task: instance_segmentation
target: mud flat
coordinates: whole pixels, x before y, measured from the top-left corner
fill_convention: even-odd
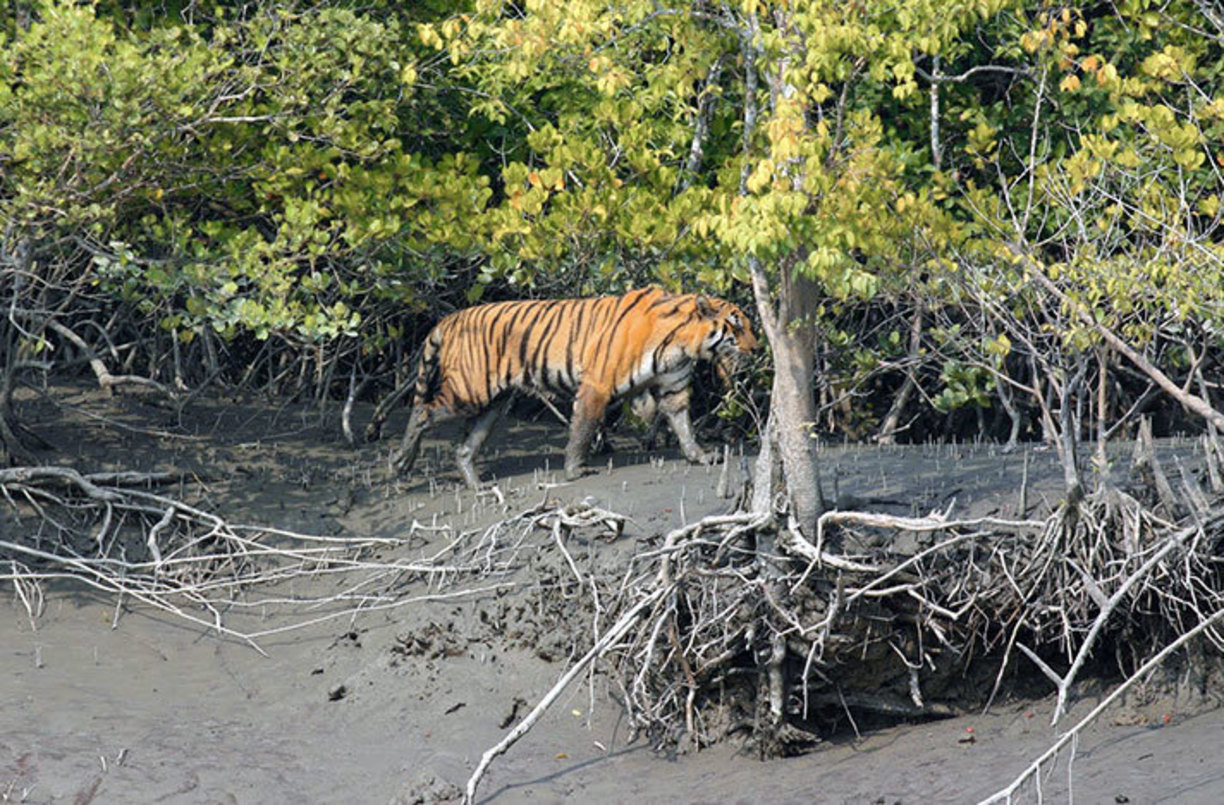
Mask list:
[[[263,585],[255,605],[224,610],[225,623],[237,633],[263,633],[252,645],[128,597],[121,600],[72,580],[45,578],[37,618],[14,584],[7,589],[0,631],[0,801],[50,803],[410,803],[455,800],[479,758],[554,684],[581,649],[573,611],[557,603],[566,588],[541,581],[550,539],[526,528],[508,534],[498,550],[518,551],[517,570],[463,585],[435,576],[379,576],[378,597],[360,598],[349,574],[302,573]],[[513,421],[491,441],[480,470],[499,490],[479,495],[458,488],[445,431],[427,439],[422,473],[401,481],[387,475],[387,444],[351,449],[313,409],[205,399],[181,413],[137,395],[109,399],[86,389],[60,388],[51,399],[28,395],[20,402],[34,428],[60,448],[53,463],[83,471],[171,472],[180,480],[162,491],[236,522],[325,537],[386,539],[389,547],[362,549],[370,564],[435,557],[449,542],[539,507],[591,506],[626,516],[620,535],[586,529],[570,534],[565,548],[578,568],[618,568],[669,531],[730,506],[715,493],[719,469],[690,467],[670,451],[641,452],[629,438],[614,438],[615,453],[591,460],[596,472],[571,485],[555,483],[565,435],[554,423]],[[974,802],[1006,785],[1054,740],[1051,698],[1020,698],[1011,691],[1051,689],[1034,667],[1017,663],[989,711],[953,706],[951,717],[872,729],[844,722],[804,755],[764,761],[735,734],[700,751],[631,737],[615,687],[601,674],[583,676],[487,774],[478,797],[487,802]],[[1217,802],[1224,799],[1224,771],[1216,756],[1224,734],[1217,687],[1164,682],[1139,688],[1085,731],[1074,749],[1043,774],[1042,792],[1052,801],[1099,802]],[[1004,455],[992,444],[820,449],[826,491],[844,504],[905,517],[949,509],[965,516],[1045,516],[1061,499],[1055,456],[1039,449]],[[53,539],[53,528],[7,509],[0,520],[1,540]],[[1091,709],[1108,689],[1091,677],[1080,684],[1063,729]],[[1194,443],[1168,443],[1161,455],[1193,461]],[[1026,512],[1020,512],[1020,476],[1027,461]],[[1127,448],[1120,446],[1115,471],[1125,473]],[[312,601],[308,612],[283,602]],[[738,456],[729,480],[739,484]]]

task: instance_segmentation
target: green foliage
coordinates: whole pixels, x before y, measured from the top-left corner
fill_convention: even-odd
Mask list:
[[[1017,249],[1035,259],[1078,306],[1144,349],[1224,326],[1219,143],[1224,137],[1224,42],[1192,0],[1050,7],[1011,0],[706,4],[633,0],[620,4],[468,3],[128,3],[0,3],[0,213],[11,235],[37,244],[47,284],[71,293],[75,283],[154,320],[180,337],[273,338],[301,346],[359,337],[377,349],[404,331],[399,313],[438,315],[449,305],[502,296],[599,293],[647,282],[744,296],[749,260],[765,266],[770,301],[783,300],[797,278],[812,281],[820,298],[802,321],[836,351],[835,368],[862,384],[908,349],[905,329],[880,320],[917,300],[959,335],[923,334],[926,377],[942,387],[936,406],[983,405],[993,391],[979,367],[998,371],[1049,337],[1070,355],[1097,347],[1096,336],[1065,311],[1054,311],[1016,266]]]
[[[103,287],[188,334],[207,326],[228,338],[243,332],[310,342],[356,334],[363,308],[380,299],[411,303],[415,288],[442,281],[437,264],[419,272],[408,268],[440,244],[456,255],[479,250],[483,235],[471,225],[492,194],[478,161],[455,150],[436,157],[414,153],[402,137],[403,120],[413,114],[413,52],[395,20],[377,22],[342,8],[275,8],[227,23],[221,6],[208,26],[190,26],[168,17],[157,25],[129,28],[75,3],[46,3],[30,28],[18,34],[0,59],[0,154],[7,167],[0,182],[0,209],[30,237],[68,261],[79,248],[89,253]]]
[[[960,408],[969,407],[985,408],[990,406],[990,393],[995,383],[990,374],[982,368],[949,360],[942,369],[940,378],[943,388],[933,400],[934,407],[944,414]]]

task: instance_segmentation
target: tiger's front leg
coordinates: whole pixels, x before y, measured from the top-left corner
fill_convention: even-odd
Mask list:
[[[591,385],[583,385],[577,392],[571,419],[570,437],[565,452],[565,478],[571,481],[580,478],[590,444],[602,420],[611,394],[599,391]]]
[[[687,460],[696,464],[710,464],[717,460],[716,454],[705,451],[695,439],[689,415],[689,392],[688,387],[659,396],[658,408],[664,415],[679,441],[682,450]]]
[[[456,450],[456,461],[467,486],[473,490],[480,490],[480,481],[474,465],[474,459],[498,421],[510,408],[512,401],[511,396],[503,401],[495,404],[474,419],[470,420],[466,437]]]

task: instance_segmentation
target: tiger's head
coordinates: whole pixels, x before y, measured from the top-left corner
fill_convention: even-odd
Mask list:
[[[719,377],[728,384],[731,376],[744,362],[744,357],[755,349],[758,343],[747,317],[738,306],[719,298],[698,294],[695,298],[696,310],[704,331],[699,349],[699,357],[714,361]]]

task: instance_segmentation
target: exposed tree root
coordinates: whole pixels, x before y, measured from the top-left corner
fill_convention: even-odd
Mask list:
[[[593,594],[587,605],[618,626],[589,634],[594,643],[536,708],[537,717],[584,668],[601,661],[635,731],[656,745],[703,746],[747,725],[763,754],[785,753],[819,740],[823,724],[852,713],[886,719],[948,716],[967,704],[966,697],[987,701],[1013,659],[1015,647],[1045,670],[1058,689],[1057,719],[1094,652],[1123,635],[1146,646],[1177,640],[1179,618],[1224,607],[1213,561],[1224,538],[1224,509],[1217,505],[1193,522],[1169,523],[1117,489],[1089,494],[1074,511],[1062,508],[1046,520],[953,519],[946,513],[913,518],[866,512],[831,512],[821,518],[818,536],[835,529],[927,535],[928,543],[904,555],[885,548],[863,555],[834,554],[767,514],[738,513],[710,517],[670,532],[657,547],[637,552],[626,571],[600,578],[571,571]],[[493,758],[505,751],[532,726],[526,722],[487,753],[467,788],[469,802]],[[1194,628],[1218,641],[1216,615]],[[954,692],[978,667],[976,693]],[[570,596],[570,606],[583,607],[581,598]]]
[[[815,544],[768,515],[736,514],[711,517],[669,533],[658,548],[641,551],[616,586],[604,579],[601,610],[605,618],[621,618],[630,611],[637,626],[618,641],[599,641],[603,661],[635,730],[656,745],[704,745],[747,723],[763,753],[783,753],[820,739],[823,725],[853,712],[887,718],[937,717],[989,699],[1019,652],[1044,671],[1058,690],[1055,720],[1063,716],[1077,680],[1120,639],[1135,645],[1181,644],[1187,620],[1219,646],[1218,613],[1224,606],[1217,566],[1224,534],[1224,508],[1218,501],[1182,523],[1166,520],[1117,488],[1103,487],[1074,505],[1061,508],[1046,520],[954,519],[944,513],[909,519],[870,512],[829,512],[821,518]],[[830,552],[820,542],[833,529],[925,535],[926,543],[904,554],[885,548],[857,556]],[[1133,678],[1151,657],[1140,653],[1119,670]],[[587,653],[583,665],[602,659]],[[974,691],[963,690],[972,676]]]

